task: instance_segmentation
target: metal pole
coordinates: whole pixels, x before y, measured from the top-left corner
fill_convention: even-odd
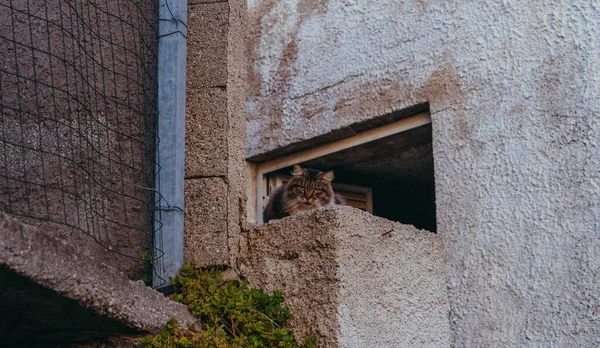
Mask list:
[[[187,4],[187,0],[159,0],[158,78],[158,99],[157,148],[156,157],[157,163],[155,185],[157,192],[155,202],[155,219],[153,288],[160,288],[170,285],[168,278],[174,276],[183,264],[184,192],[185,144],[186,73]]]

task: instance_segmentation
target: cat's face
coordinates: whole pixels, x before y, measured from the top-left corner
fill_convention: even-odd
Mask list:
[[[295,165],[292,173],[292,177],[286,186],[285,197],[285,204],[291,214],[293,214],[318,208],[325,206],[331,203],[333,198],[333,191],[331,186],[331,182],[334,177],[332,171],[324,172],[311,169],[302,169],[299,165]]]

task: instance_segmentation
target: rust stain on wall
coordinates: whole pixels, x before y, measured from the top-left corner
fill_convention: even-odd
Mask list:
[[[311,16],[315,14],[323,14],[327,13],[328,5],[328,1],[322,0],[303,0],[298,3],[297,7],[297,11],[300,16],[302,22],[306,18]]]
[[[358,84],[351,89],[356,92],[356,96],[348,96],[349,93],[339,99],[333,110],[336,119],[345,119],[358,121],[367,119],[375,116],[379,116],[397,108],[408,101],[413,101],[414,97],[411,93],[410,87],[401,82],[404,80],[400,75],[396,75],[392,80],[378,81],[365,84]]]
[[[246,42],[247,57],[249,57],[248,62],[248,83],[249,91],[252,92],[260,96],[262,76],[259,71],[255,68],[256,64],[256,60],[260,58],[260,52],[259,48],[260,44],[260,40],[264,33],[263,34],[262,18],[267,16],[278,2],[274,0],[266,0],[257,5],[256,9],[248,11],[248,27],[249,33]]]
[[[278,2],[269,0],[259,3],[249,14],[250,33],[247,48],[248,56],[254,58],[249,60],[248,79],[249,87],[252,92],[250,96],[260,98],[258,114],[269,119],[268,128],[271,132],[280,128],[284,115],[284,101],[291,85],[291,80],[296,73],[294,66],[298,55],[298,47],[296,39],[300,28],[305,20],[313,15],[326,13],[328,2],[321,0],[303,0],[297,6],[298,20],[292,32],[288,37],[289,41],[285,45],[279,61],[279,65],[271,85],[261,89],[264,78],[256,65],[256,59],[260,59],[260,43],[261,37],[267,37],[269,31],[273,28],[275,23],[263,23],[262,18],[269,18],[268,14],[272,12]],[[274,134],[263,134],[261,135],[266,138]],[[278,21],[286,20],[276,16]]]
[[[524,108],[522,104],[518,104],[510,108],[509,113],[511,115],[521,114],[524,112]]]
[[[464,99],[459,78],[454,68],[449,65],[443,65],[432,73],[425,82],[422,88],[416,94],[424,97],[432,103],[437,103],[444,102],[445,105],[448,102],[455,102]]]
[[[333,111],[336,112],[339,110],[342,110],[350,107],[356,103],[357,99],[358,98],[350,97],[343,97],[338,100],[335,105]]]
[[[448,64],[444,64],[432,73],[425,82],[422,88],[415,93],[427,100],[432,106],[432,114],[444,109],[452,108],[455,112],[455,122],[457,133],[457,139],[461,139],[465,140],[469,138],[470,128],[464,112],[466,99],[465,93],[463,92],[460,79],[454,68]]]
[[[294,69],[294,64],[297,58],[298,50],[295,35],[291,41],[286,44],[282,54],[272,90],[275,93],[269,98],[267,103],[269,107],[268,109],[270,118],[271,129],[280,129],[284,115],[283,108],[283,101],[290,87],[291,81],[290,81],[295,72]]]

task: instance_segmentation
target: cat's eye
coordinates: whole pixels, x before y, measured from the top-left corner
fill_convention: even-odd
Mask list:
[[[297,186],[296,185],[295,190],[300,193],[304,192],[304,188]]]
[[[320,189],[316,189],[315,188],[314,193],[318,194],[319,193],[323,191]]]

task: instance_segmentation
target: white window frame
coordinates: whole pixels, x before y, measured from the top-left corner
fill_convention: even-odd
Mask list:
[[[262,214],[263,200],[266,199],[267,185],[267,181],[266,174],[297,164],[305,162],[334,153],[400,133],[425,125],[431,124],[431,117],[429,112],[424,112],[416,115],[399,120],[383,126],[364,131],[350,137],[287,155],[264,162],[260,163],[247,162],[246,173],[249,184],[247,188],[248,199],[247,206],[248,222],[262,224]]]

